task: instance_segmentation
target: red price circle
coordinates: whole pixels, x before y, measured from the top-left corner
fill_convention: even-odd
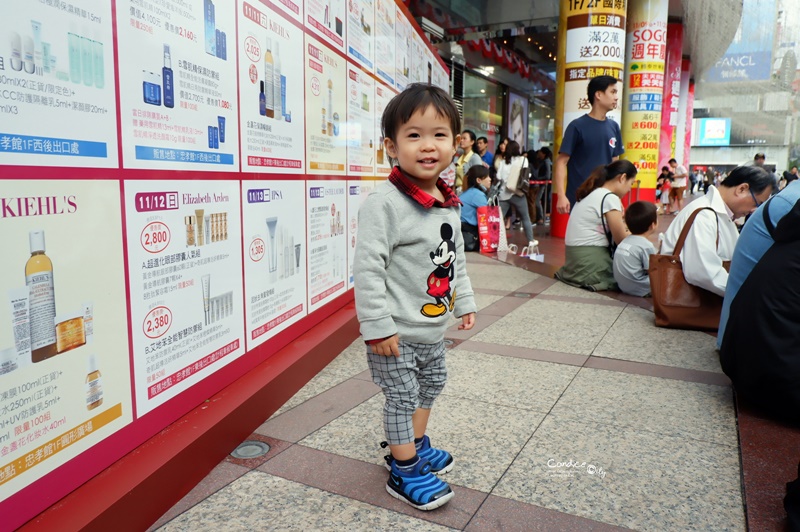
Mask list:
[[[252,261],[257,262],[263,259],[265,255],[265,242],[260,238],[256,238],[251,242],[249,249],[249,254]]]
[[[320,94],[320,89],[321,87],[319,79],[316,77],[312,77],[311,82],[311,89],[314,96],[319,96]]]
[[[256,84],[258,81],[258,72],[257,67],[253,64],[251,64],[249,68],[249,78],[251,82],[251,83]]]
[[[257,62],[261,60],[261,47],[259,41],[255,37],[249,36],[245,39],[244,45],[245,51],[247,56],[250,61]]]
[[[155,339],[164,335],[170,328],[172,324],[172,312],[166,306],[158,306],[149,311],[145,317],[142,326],[143,332],[145,336],[151,339]]]
[[[160,221],[154,221],[145,226],[140,236],[140,242],[146,252],[154,254],[160,252],[168,247],[171,239],[171,233],[168,226],[164,223]]]

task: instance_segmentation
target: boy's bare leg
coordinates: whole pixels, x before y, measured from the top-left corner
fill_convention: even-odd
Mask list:
[[[426,430],[431,410],[429,409],[417,408],[412,417],[412,422],[414,429],[415,438],[422,438]],[[411,460],[416,454],[416,447],[414,441],[409,443],[389,446],[391,453],[395,460]]]

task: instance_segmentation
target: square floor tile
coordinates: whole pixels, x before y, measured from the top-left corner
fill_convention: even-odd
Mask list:
[[[667,435],[714,442],[721,445],[738,446],[737,432],[732,392],[729,387],[703,384],[595,369],[583,368],[561,397],[553,409],[553,414],[574,419],[586,419],[615,426]]]
[[[464,399],[468,399],[510,407],[545,412],[549,412],[560,396],[578,372],[578,367],[454,349],[447,353],[448,382],[442,394]]]
[[[482,310],[496,302],[504,298],[500,295],[483,294],[479,294],[475,293],[474,296],[475,301],[478,311]]]
[[[440,531],[451,530],[423,520],[357,501],[260,472],[253,471],[245,475],[159,529],[163,531],[208,530],[293,530],[302,531],[383,530],[409,530]]]
[[[597,423],[588,416],[582,420],[567,419],[557,415],[549,415],[503,477],[492,494],[636,530],[745,530],[745,525],[740,486],[739,453],[735,447],[687,439]]]
[[[611,299],[604,295],[579,288],[560,282],[559,281],[541,293],[542,295],[568,297],[572,297],[588,299],[602,300],[607,301]]]
[[[543,413],[441,395],[437,400],[432,412],[428,432],[433,445],[451,452],[455,461],[455,468],[447,474],[447,482],[485,492],[491,489],[531,435],[543,417]],[[383,396],[379,395],[346,413],[299,442],[309,447],[372,463],[383,464],[383,456],[387,453],[378,445],[384,439],[383,426]]]
[[[472,340],[484,342],[584,355],[590,355],[622,311],[622,307],[604,306],[572,302],[532,299],[488,328],[473,337]]]
[[[722,373],[716,348],[716,339],[703,332],[660,328],[655,326],[653,313],[643,309],[629,306],[625,309],[594,351],[594,356],[627,360],[690,369]]]
[[[541,277],[534,273],[498,262],[492,264],[476,263],[467,265],[467,271],[473,288],[513,291]]]

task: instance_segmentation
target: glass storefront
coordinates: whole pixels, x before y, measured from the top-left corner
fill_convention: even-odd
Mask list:
[[[503,86],[476,74],[466,71],[464,77],[463,129],[472,130],[477,137],[485,136],[488,140],[488,150],[493,154],[502,138],[503,114],[505,98]]]

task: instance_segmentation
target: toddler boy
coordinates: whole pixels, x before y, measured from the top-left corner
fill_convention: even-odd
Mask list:
[[[655,248],[648,238],[657,230],[657,209],[654,204],[644,201],[638,201],[631,204],[625,211],[624,218],[631,235],[625,238],[617,247],[613,261],[613,271],[614,277],[621,291],[631,295],[642,297],[650,294],[650,285],[648,271],[650,254],[655,253]]]

